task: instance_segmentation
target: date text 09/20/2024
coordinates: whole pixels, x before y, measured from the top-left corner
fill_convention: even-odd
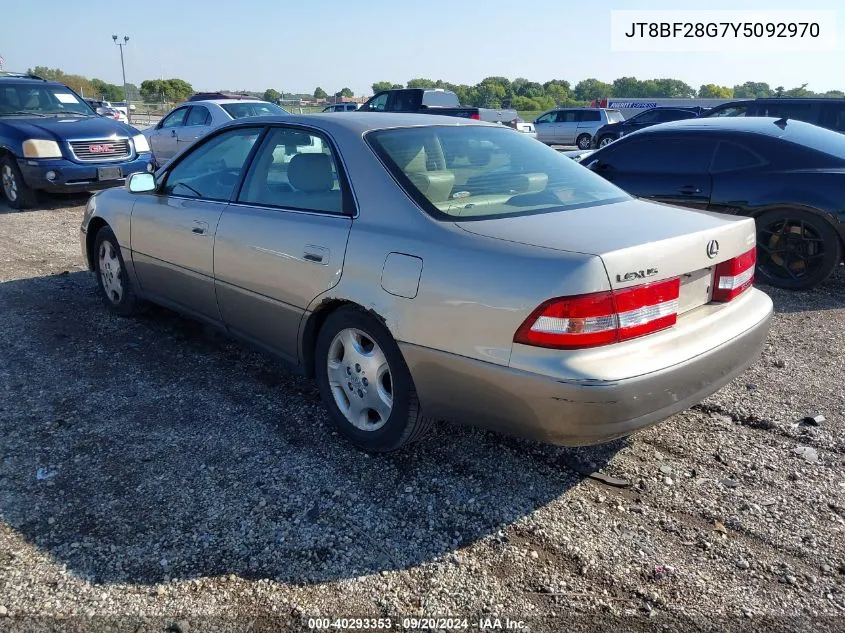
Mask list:
[[[527,630],[526,623],[521,620],[514,620],[509,618],[485,617],[475,620],[468,618],[448,618],[404,617],[398,620],[393,620],[389,618],[309,618],[307,622],[308,628],[312,630],[392,630],[396,627],[401,630],[474,630],[486,631],[505,630]]]

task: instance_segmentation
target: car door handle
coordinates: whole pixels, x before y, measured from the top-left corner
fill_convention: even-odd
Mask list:
[[[176,137],[177,135],[175,129],[171,131],[171,135],[172,137]]]
[[[680,188],[680,193],[689,195],[694,194],[701,193],[701,189],[692,185],[687,185]]]
[[[192,233],[201,235],[205,235],[208,229],[208,224],[205,222],[195,221],[192,228]]]
[[[314,245],[307,245],[304,250],[303,257],[306,261],[322,264],[328,263],[329,257],[329,252],[326,248]]]

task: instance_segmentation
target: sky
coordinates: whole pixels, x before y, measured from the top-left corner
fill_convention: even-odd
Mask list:
[[[807,5],[784,0],[710,0],[703,9],[840,9],[837,15],[837,50],[825,52],[666,53],[610,51],[610,10],[629,9],[669,10],[678,8],[678,1],[604,0],[534,0],[523,5],[516,0],[427,0],[420,2],[397,0],[152,0],[106,3],[101,0],[3,0],[0,15],[0,55],[5,61],[4,70],[24,70],[37,66],[59,67],[68,73],[96,77],[118,84],[122,83],[119,51],[112,41],[112,34],[131,37],[125,49],[126,81],[138,85],[145,79],[177,77],[187,80],[197,90],[275,90],[311,94],[318,85],[331,94],[347,86],[357,95],[368,95],[372,82],[384,80],[402,83],[417,76],[473,85],[487,76],[524,77],[541,83],[556,78],[575,83],[590,76],[609,82],[620,76],[678,78],[695,87],[708,83],[731,86],[751,80],[789,88],[806,83],[811,91],[845,90],[845,75],[835,69],[845,67],[845,4],[840,0],[808,0]],[[701,3],[689,3],[689,8],[702,8]]]

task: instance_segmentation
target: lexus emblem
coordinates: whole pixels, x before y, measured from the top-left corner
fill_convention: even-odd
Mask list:
[[[718,241],[714,240],[710,240],[707,244],[706,249],[707,256],[711,259],[715,258],[719,252],[719,245]]]

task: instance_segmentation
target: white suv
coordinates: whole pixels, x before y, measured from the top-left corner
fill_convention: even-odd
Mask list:
[[[624,117],[618,110],[601,108],[582,107],[580,108],[557,108],[540,115],[534,122],[537,139],[547,144],[566,145],[570,146],[575,145],[582,150],[590,149],[593,134],[604,125],[623,121]]]

